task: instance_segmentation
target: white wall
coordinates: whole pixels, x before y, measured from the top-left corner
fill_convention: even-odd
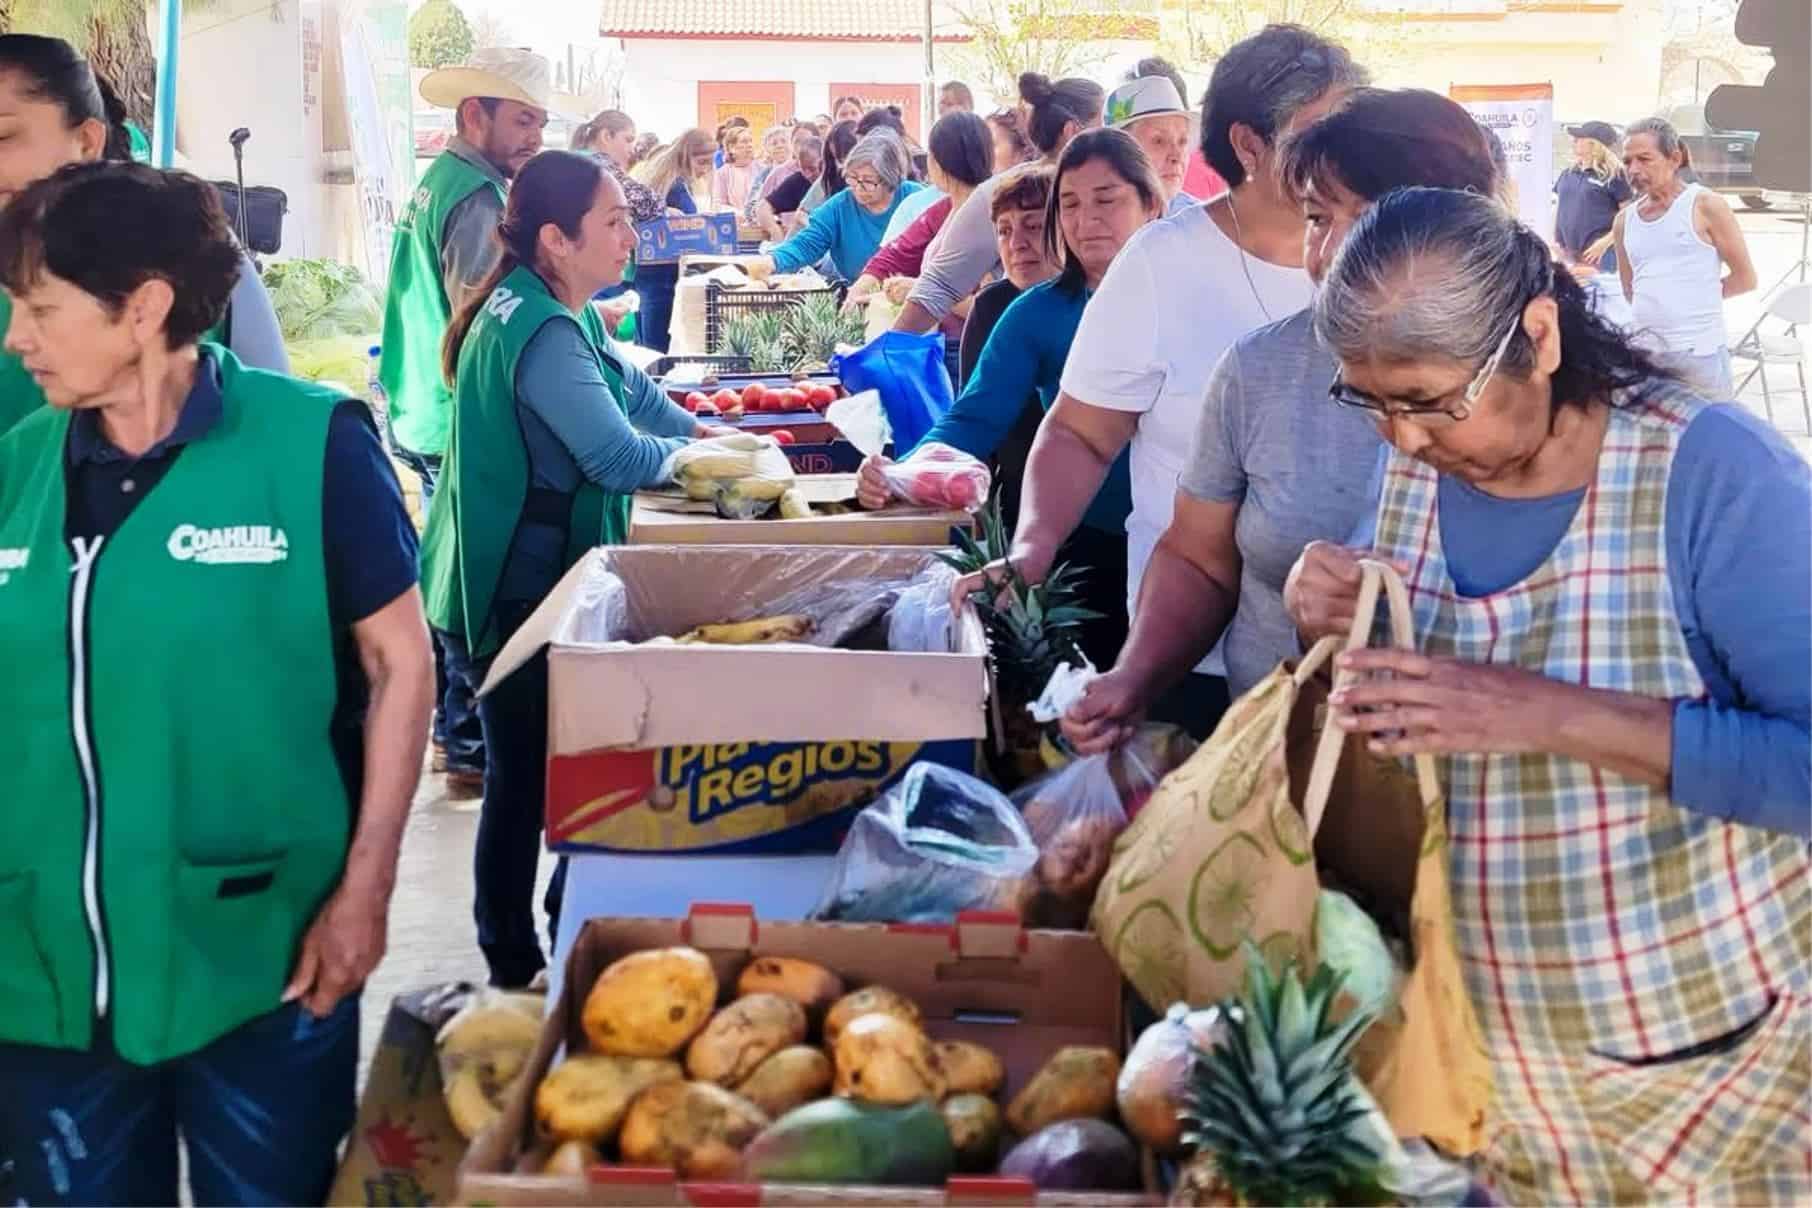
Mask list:
[[[1502,21],[1442,23],[1419,32],[1408,60],[1376,73],[1385,85],[1425,87],[1445,93],[1450,85],[1553,83],[1557,121],[1603,120],[1626,123],[1656,111],[1664,28],[1658,0],[1629,0],[1611,13],[1510,12]]]
[[[234,164],[227,136],[241,125],[253,131],[244,151],[247,185],[272,185],[287,192],[290,210],[284,229],[284,255],[330,255],[322,244],[318,116],[305,118],[302,41],[302,0],[222,0],[217,5],[187,14],[179,53],[178,114],[179,149],[191,170],[211,180],[233,180]]]
[[[626,39],[621,42],[625,58],[625,108],[643,130],[652,130],[665,141],[699,122],[697,85],[701,81],[789,81],[795,84],[795,115],[809,117],[830,110],[829,85],[834,81],[893,84],[920,84],[923,76],[923,52],[917,43],[812,43],[789,41]]]

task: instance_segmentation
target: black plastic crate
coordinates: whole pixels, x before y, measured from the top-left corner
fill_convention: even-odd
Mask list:
[[[750,358],[728,354],[673,354],[662,356],[650,363],[645,372],[650,378],[663,379],[680,364],[701,364],[711,367],[720,377],[726,375],[746,375],[750,373]]]
[[[827,295],[835,298],[839,293],[833,286],[815,290],[727,290],[715,281],[706,285],[705,329],[706,347],[715,352],[720,349],[728,323],[738,318],[772,310],[785,310],[810,298]]]

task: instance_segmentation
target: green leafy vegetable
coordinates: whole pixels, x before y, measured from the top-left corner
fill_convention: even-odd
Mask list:
[[[297,259],[273,263],[262,277],[277,315],[285,342],[308,341],[344,336],[374,339],[382,329],[382,303],[358,268],[328,259]]]

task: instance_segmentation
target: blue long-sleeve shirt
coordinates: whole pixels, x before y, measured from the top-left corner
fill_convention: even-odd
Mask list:
[[[905,198],[917,192],[922,186],[912,181],[903,181],[887,209],[877,214],[862,207],[849,189],[841,190],[814,210],[806,226],[775,248],[771,254],[777,270],[791,272],[815,263],[828,254],[839,273],[849,281],[854,281],[880,246],[881,239],[894,212]]]
[[[549,321],[530,340],[517,365],[516,388],[519,419],[528,456],[530,488],[572,493],[587,481],[610,493],[625,494],[659,484],[658,473],[668,456],[695,432],[695,418],[672,402],[657,384],[625,360],[613,357],[613,366],[621,375],[627,413],[618,404],[592,350],[577,325]],[[525,524],[520,527],[499,587],[499,600],[540,599],[564,570],[565,533],[543,526]]]
[[[1670,586],[1690,656],[1706,687],[1707,699],[1679,701],[1674,708],[1670,795],[1678,805],[1727,820],[1812,839],[1812,554],[1812,470],[1773,429],[1738,405],[1715,405],[1702,412],[1681,436],[1668,481],[1664,523]],[[1585,495],[1584,489],[1536,499],[1503,499],[1444,475],[1437,487],[1443,549],[1458,591],[1473,597],[1500,591],[1529,576],[1547,559],[1571,523]],[[1373,527],[1367,523],[1356,544],[1370,545]]]
[[[984,345],[968,383],[952,407],[927,434],[923,441],[939,441],[984,460],[990,458],[1018,421],[1028,399],[1034,395],[1047,411],[1055,401],[1064,364],[1090,295],[1089,291],[1072,291],[1051,280],[1029,288],[1007,306]],[[1129,458],[1123,451],[1084,516],[1084,523],[1104,531],[1122,534],[1131,506]]]

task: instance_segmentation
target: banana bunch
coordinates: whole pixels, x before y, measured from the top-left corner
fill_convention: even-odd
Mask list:
[[[675,452],[672,465],[674,479],[692,500],[715,503],[720,514],[730,518],[752,518],[766,513],[783,494],[796,486],[793,471],[780,445],[771,439],[741,432],[734,435],[701,439]]]
[[[464,1137],[471,1139],[501,1115],[504,1099],[515,1080],[522,1075],[539,1039],[545,1003],[541,996],[487,991],[475,995],[469,1004],[447,1021],[436,1038],[443,1083],[443,1095],[452,1121]]]
[[[811,618],[801,613],[739,622],[701,625],[676,639],[681,644],[749,645],[799,641],[811,635],[815,626]]]

